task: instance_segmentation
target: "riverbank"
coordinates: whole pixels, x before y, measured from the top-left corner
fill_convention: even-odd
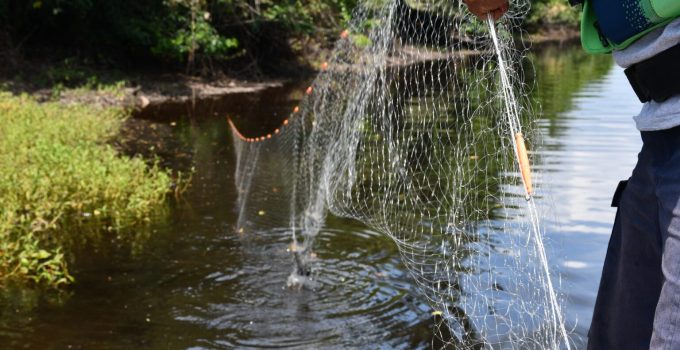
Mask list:
[[[328,58],[337,40],[346,32],[355,45],[362,45],[371,40],[360,34],[347,33],[346,28],[360,25],[351,21],[359,1],[353,0],[314,0],[304,4],[298,1],[266,2],[256,1],[254,5],[247,1],[236,0],[232,2],[179,0],[167,2],[141,1],[116,3],[100,0],[60,3],[35,1],[15,6],[0,0],[0,20],[6,23],[0,30],[0,90],[9,90],[16,94],[28,93],[40,101],[59,101],[66,104],[83,103],[104,106],[118,106],[138,110],[169,102],[180,102],[244,92],[252,92],[278,86],[286,81],[314,75]],[[534,45],[571,41],[578,35],[578,9],[567,5],[563,0],[538,0],[523,8],[514,9],[525,16],[517,23],[529,34],[521,39]],[[420,0],[394,0],[397,24],[403,28],[418,27],[424,32],[443,30],[455,19],[468,14],[464,8],[449,2],[434,1],[427,6]],[[448,12],[447,18],[438,18],[432,14],[439,10]],[[366,2],[362,6],[369,16],[374,3]],[[376,24],[367,17],[362,25],[369,26]]]
[[[152,110],[166,104],[183,104],[193,101],[220,97],[233,94],[254,93],[268,89],[280,87],[293,79],[290,75],[270,76],[257,75],[240,77],[223,74],[212,76],[195,76],[179,73],[140,72],[124,73],[113,70],[65,60],[60,62],[49,64],[42,62],[25,62],[14,76],[0,78],[0,89],[17,94],[27,93],[39,102],[56,101],[66,105],[75,105],[82,104],[100,107],[116,107],[130,110],[136,115],[148,116],[147,110]],[[525,46],[538,50],[546,46],[577,44],[579,39],[578,29],[568,25],[545,26],[544,30],[523,37]],[[304,58],[308,65],[298,67],[293,80],[310,79],[320,71],[324,57],[328,57],[330,49],[316,51],[313,56]],[[438,60],[437,56],[420,55],[423,57],[412,57],[414,61]],[[461,58],[476,56],[481,52],[467,51],[461,54]]]
[[[553,25],[544,27],[540,32],[529,33],[527,41],[531,46],[531,48],[535,50],[540,49],[546,46],[569,45],[580,45],[580,32],[577,27],[570,25]]]

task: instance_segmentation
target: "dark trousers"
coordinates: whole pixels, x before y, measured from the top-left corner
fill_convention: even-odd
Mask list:
[[[617,190],[612,205],[618,206],[616,217],[606,256],[589,335],[588,350],[665,349],[680,349],[680,126],[668,130],[642,132],[643,147],[638,156],[638,162],[627,184],[622,183]]]

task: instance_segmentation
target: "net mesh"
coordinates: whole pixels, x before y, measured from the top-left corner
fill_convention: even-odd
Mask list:
[[[549,273],[523,139],[533,140],[531,103],[526,97],[522,66],[525,49],[512,38],[521,33],[517,26],[529,6],[525,0],[513,1],[509,12],[500,22],[482,21],[468,13],[463,4],[452,0],[365,0],[358,5],[348,29],[342,32],[331,57],[288,119],[269,134],[254,136],[244,135],[232,124],[237,161],[235,181],[238,191],[238,231],[290,230],[295,267],[287,284],[314,288],[314,240],[323,227],[327,214],[356,219],[391,238],[399,248],[402,260],[433,310],[437,325],[435,332],[443,347],[461,349],[505,348],[522,349],[548,349],[569,348],[568,337]]]

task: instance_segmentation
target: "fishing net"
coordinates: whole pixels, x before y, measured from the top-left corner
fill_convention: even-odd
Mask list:
[[[236,178],[239,217],[237,230],[244,234],[256,231],[289,230],[295,266],[287,284],[314,288],[314,242],[329,214],[358,220],[392,239],[398,247],[403,261],[432,310],[437,324],[435,332],[443,347],[459,349],[507,348],[520,349],[546,349],[569,348],[568,337],[549,273],[528,166],[524,139],[533,140],[531,103],[526,96],[522,66],[525,49],[512,38],[521,33],[517,27],[528,9],[527,1],[512,1],[509,13],[498,24],[473,17],[461,2],[449,0],[365,0],[358,5],[348,29],[342,32],[330,60],[321,66],[322,71],[284,123],[260,136],[244,135],[231,123],[237,159]]]

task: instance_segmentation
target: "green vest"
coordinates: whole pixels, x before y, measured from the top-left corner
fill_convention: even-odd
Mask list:
[[[614,50],[623,49],[654,29],[664,26],[674,19],[680,17],[680,0],[584,0],[581,24],[581,41],[586,53],[608,53]]]

